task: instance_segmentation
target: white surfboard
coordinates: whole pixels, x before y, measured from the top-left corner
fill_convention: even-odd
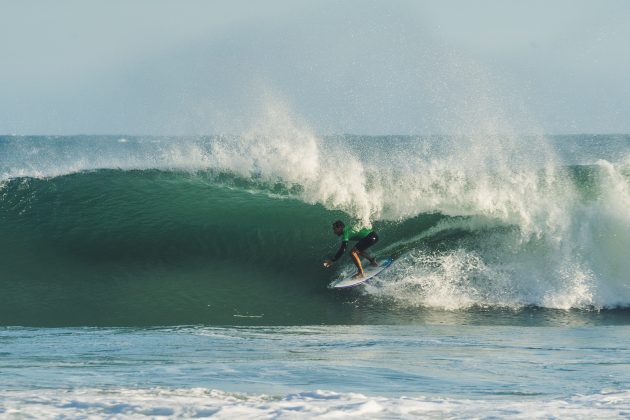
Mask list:
[[[393,257],[388,257],[379,263],[377,267],[368,266],[364,268],[364,276],[360,278],[352,278],[352,275],[348,277],[332,282],[329,287],[334,288],[347,288],[359,285],[364,283],[380,273],[387,268],[393,263]]]

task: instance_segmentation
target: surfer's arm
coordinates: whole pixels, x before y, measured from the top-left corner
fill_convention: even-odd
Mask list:
[[[343,255],[347,248],[348,241],[342,241],[341,247],[332,259],[328,259],[324,261],[323,265],[327,268],[331,267],[336,260],[337,260]]]
[[[349,241],[342,241],[341,245],[339,249],[335,255],[332,259],[333,262],[337,261],[345,252],[347,248],[348,242]]]
[[[340,247],[336,254],[330,259],[325,260],[323,264],[325,266],[324,267],[328,268],[332,266],[334,262],[338,260],[345,252],[347,248],[348,241],[343,240]]]

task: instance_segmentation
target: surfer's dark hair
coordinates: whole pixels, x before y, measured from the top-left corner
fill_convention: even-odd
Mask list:
[[[345,227],[344,223],[340,220],[337,220],[332,224],[333,228],[343,228]]]

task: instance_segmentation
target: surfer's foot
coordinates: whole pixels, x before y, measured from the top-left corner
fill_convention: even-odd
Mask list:
[[[355,279],[359,279],[364,277],[364,273],[362,272],[358,272],[351,278]]]
[[[374,258],[370,260],[370,265],[373,267],[378,267],[378,263],[377,263],[375,258]]]

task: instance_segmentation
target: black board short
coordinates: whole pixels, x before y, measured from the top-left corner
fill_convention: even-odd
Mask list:
[[[374,232],[372,232],[362,239],[358,241],[354,247],[356,249],[361,252],[378,242],[378,235]]]

